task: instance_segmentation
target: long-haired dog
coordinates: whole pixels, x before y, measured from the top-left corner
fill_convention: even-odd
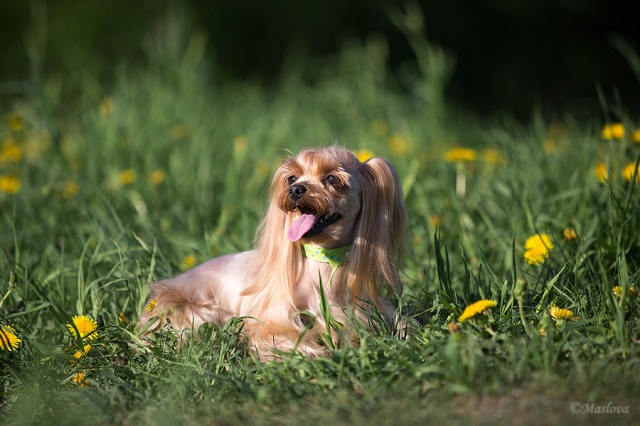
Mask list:
[[[257,234],[257,247],[253,250],[214,258],[179,276],[153,284],[149,303],[141,316],[142,326],[155,316],[175,329],[198,328],[202,323],[213,322],[223,326],[232,317],[245,317],[244,332],[248,338],[249,348],[263,359],[276,359],[279,351],[296,349],[311,356],[321,355],[326,351],[320,341],[322,333],[326,331],[327,305],[337,324],[353,315],[367,323],[373,314],[383,318],[388,329],[394,327],[394,308],[385,298],[390,293],[402,294],[402,285],[399,274],[399,262],[404,243],[406,213],[401,189],[396,172],[388,161],[375,157],[361,163],[351,151],[337,146],[318,149],[305,149],[296,156],[285,159],[276,172],[270,187],[270,203]]]

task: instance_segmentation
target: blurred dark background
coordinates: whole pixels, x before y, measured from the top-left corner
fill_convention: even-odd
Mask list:
[[[193,29],[204,32],[208,38],[207,48],[216,70],[216,79],[249,80],[272,86],[281,74],[283,62],[294,50],[320,61],[341,50],[346,41],[363,41],[373,35],[383,36],[388,42],[390,71],[397,72],[415,59],[406,39],[389,18],[391,9],[401,7],[402,3],[388,0],[310,0],[306,1],[206,0],[160,1],[156,0],[58,1],[31,0],[15,2],[4,1],[0,6],[0,96],[15,95],[35,72],[73,75],[80,70],[97,74],[108,85],[116,65],[127,64],[134,66],[145,58],[145,49],[159,19],[174,10],[184,13]],[[454,70],[447,88],[447,100],[466,109],[481,113],[503,112],[526,119],[535,106],[551,112],[568,111],[578,114],[591,114],[599,108],[598,91],[634,112],[640,104],[640,83],[629,62],[612,44],[612,37],[619,37],[637,49],[640,32],[637,16],[628,7],[629,2],[585,0],[459,0],[455,1],[417,0],[424,17],[424,31],[429,41],[440,45],[455,58]],[[36,55],[33,45],[42,47]]]

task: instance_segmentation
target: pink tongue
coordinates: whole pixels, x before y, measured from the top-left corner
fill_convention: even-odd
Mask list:
[[[316,221],[316,216],[312,214],[303,214],[292,223],[288,231],[288,238],[293,242],[298,241],[306,233],[312,228]]]

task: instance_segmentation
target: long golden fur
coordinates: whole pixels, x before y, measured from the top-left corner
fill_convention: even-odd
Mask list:
[[[361,163],[350,150],[339,147],[306,149],[284,161],[274,175],[270,188],[270,203],[257,234],[257,247],[253,250],[214,258],[180,276],[152,284],[151,303],[143,312],[140,320],[142,326],[154,317],[176,329],[197,328],[208,321],[223,324],[232,317],[246,317],[244,331],[248,338],[250,348],[262,359],[276,359],[278,351],[296,349],[311,356],[325,354],[325,347],[319,343],[321,331],[326,329],[320,306],[320,287],[322,283],[333,317],[339,319],[354,314],[366,321],[367,311],[377,308],[389,328],[394,326],[394,310],[385,297],[390,293],[402,294],[402,285],[399,274],[399,260],[404,244],[406,213],[401,190],[396,172],[388,161],[377,157]],[[349,247],[346,262],[334,270],[329,264],[305,257],[302,244],[310,244],[323,248]],[[304,321],[301,312],[308,312],[316,321]]]

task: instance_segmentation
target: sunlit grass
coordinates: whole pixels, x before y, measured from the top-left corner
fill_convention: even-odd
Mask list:
[[[300,423],[300,419],[353,423],[426,423],[521,419],[534,422],[531,412],[547,411],[571,421],[570,402],[612,402],[637,409],[640,314],[636,290],[640,284],[640,189],[636,180],[640,149],[628,116],[613,123],[552,123],[536,116],[529,126],[508,122],[486,124],[444,108],[444,100],[434,98],[446,81],[444,59],[433,46],[421,59],[421,67],[433,66],[442,79],[415,79],[416,92],[390,90],[381,44],[347,48],[329,69],[320,70],[313,86],[292,72],[274,92],[249,84],[226,84],[209,80],[210,69],[197,53],[198,38],[186,38],[185,55],[135,70],[120,68],[111,87],[86,78],[90,88],[71,103],[44,89],[1,110],[0,203],[0,335],[0,413],[14,423],[85,418],[98,423]],[[380,327],[359,328],[359,345],[344,343],[330,357],[312,360],[289,353],[281,363],[261,364],[247,354],[240,320],[233,320],[223,327],[208,324],[182,341],[172,333],[155,333],[152,346],[142,343],[135,321],[145,306],[149,282],[179,273],[210,257],[250,248],[267,199],[265,188],[280,159],[304,146],[337,143],[355,150],[363,159],[375,154],[386,157],[398,168],[410,214],[409,252],[405,258],[405,293],[398,301],[399,311],[409,322],[409,335],[400,340]],[[504,414],[481,409],[485,400],[503,401]]]

